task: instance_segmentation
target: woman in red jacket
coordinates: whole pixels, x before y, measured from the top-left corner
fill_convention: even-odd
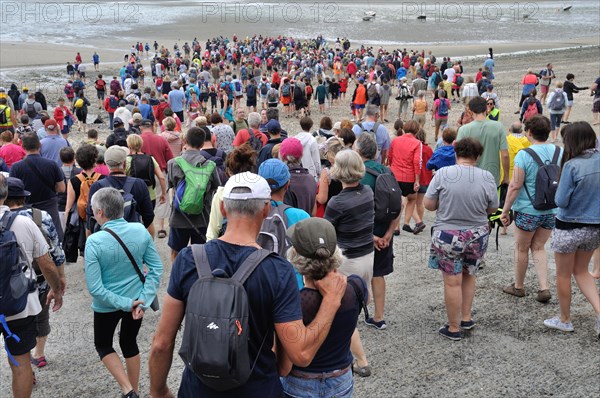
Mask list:
[[[57,102],[58,103],[54,110],[53,117],[57,123],[58,126],[61,126],[61,133],[66,140],[70,127],[73,123],[75,119],[73,115],[67,106],[65,106],[65,102],[64,98],[60,97]],[[68,118],[70,118],[70,122],[69,122]]]
[[[415,120],[410,120],[403,125],[404,134],[394,139],[391,144],[388,156],[388,163],[399,185],[402,192],[402,196],[406,197],[406,208],[402,230],[416,234],[420,233],[424,230],[425,226],[418,214],[415,215],[416,224],[414,229],[410,227],[410,220],[415,208],[417,197],[417,192],[419,191],[422,165],[422,143],[416,137],[420,130],[420,126]]]

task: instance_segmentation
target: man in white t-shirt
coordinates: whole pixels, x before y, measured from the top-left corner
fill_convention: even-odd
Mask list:
[[[449,67],[451,68],[447,68],[444,72],[444,75],[448,77],[448,81],[450,82],[454,82],[454,77],[456,73],[454,67]]]
[[[12,392],[14,397],[31,397],[33,382],[33,375],[30,360],[30,352],[36,345],[37,329],[35,319],[42,309],[39,299],[39,293],[37,287],[28,293],[26,306],[23,311],[6,317],[6,323],[0,324],[0,333],[4,336],[6,348],[9,353],[9,360],[12,373]],[[27,263],[26,277],[32,280],[37,279],[32,267],[33,260],[35,260],[51,289],[48,295],[48,302],[55,301],[51,310],[56,311],[62,307],[62,298],[66,284],[65,280],[60,278],[57,268],[48,253],[48,246],[45,239],[37,225],[28,217],[17,215],[8,229],[13,232]],[[3,204],[8,195],[8,183],[4,176],[0,174],[0,219],[3,223],[13,216],[8,207]],[[12,336],[18,336],[19,342]]]

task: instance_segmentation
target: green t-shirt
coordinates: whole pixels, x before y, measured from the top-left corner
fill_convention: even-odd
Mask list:
[[[380,173],[390,172],[388,168],[377,162],[373,160],[368,160],[364,162],[366,168],[372,169]],[[376,177],[372,175],[367,172],[366,171],[364,176],[360,183],[371,188],[374,193],[375,191]],[[389,227],[389,223],[385,224],[374,222],[374,235],[379,237],[383,237],[387,231]]]
[[[489,120],[479,121],[475,120],[459,128],[456,141],[470,137],[479,141],[485,149],[476,166],[488,171],[494,176],[495,180],[496,186],[500,185],[501,168],[500,151],[508,149],[508,146],[503,126],[500,122]]]

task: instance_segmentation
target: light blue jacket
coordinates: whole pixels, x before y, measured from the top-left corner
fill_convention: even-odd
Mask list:
[[[139,267],[145,265],[148,269],[145,285],[142,283],[127,256],[122,248],[112,235],[102,230],[91,235],[87,240],[85,250],[85,273],[88,290],[93,299],[92,308],[95,312],[104,313],[120,310],[125,311],[130,311],[134,300],[143,300],[145,307],[149,307],[156,295],[163,270],[163,266],[151,236],[141,223],[129,223],[122,218],[106,222],[102,228],[109,228],[121,238],[132,254]]]
[[[557,217],[560,221],[588,224],[600,224],[600,154],[597,150],[592,153],[586,153],[570,160],[563,167],[555,198],[555,202],[558,207]]]

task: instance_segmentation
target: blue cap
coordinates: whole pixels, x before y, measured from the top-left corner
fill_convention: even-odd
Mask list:
[[[267,181],[269,185],[272,190],[276,190],[282,187],[289,181],[290,177],[290,173],[287,165],[278,159],[269,159],[260,164],[258,172],[259,176],[263,177]]]
[[[270,119],[272,120],[269,120],[265,127],[266,127],[267,132],[273,134],[277,134],[281,133],[281,127],[280,123],[276,120],[274,119]]]

